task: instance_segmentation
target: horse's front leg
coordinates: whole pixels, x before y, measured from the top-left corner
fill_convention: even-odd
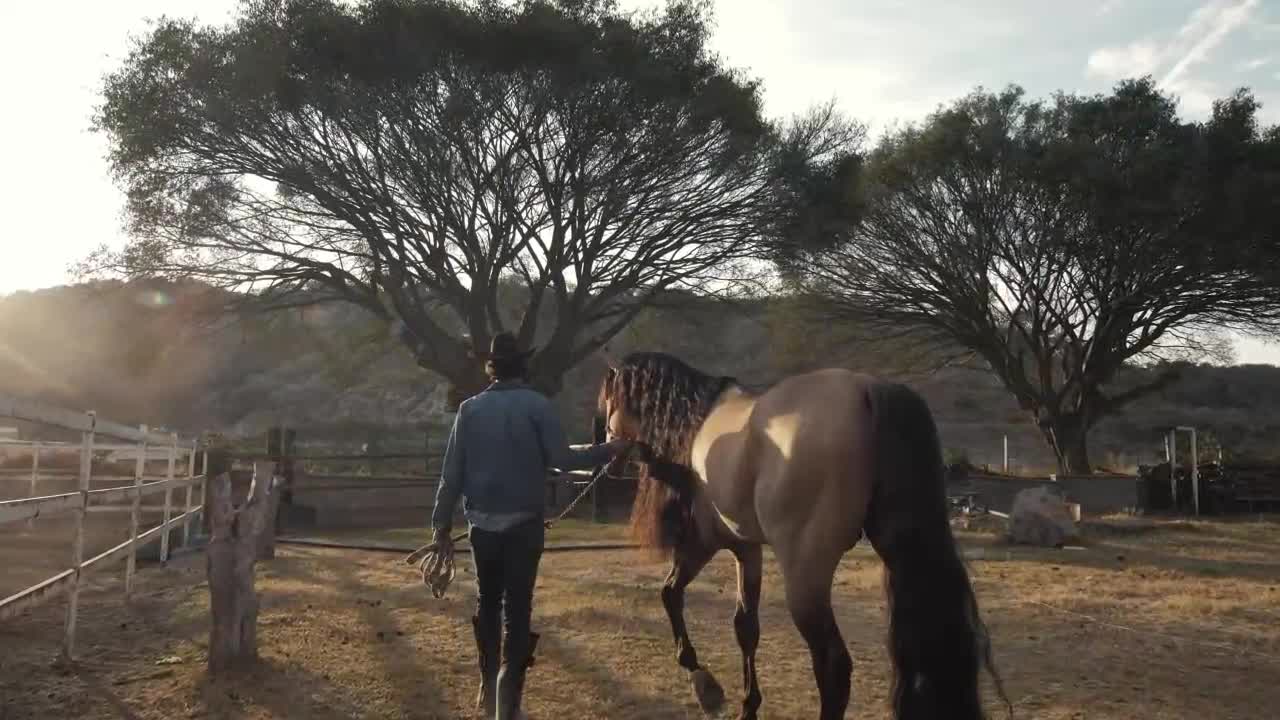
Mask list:
[[[676,647],[678,664],[689,672],[695,695],[700,706],[707,713],[717,712],[724,703],[724,691],[710,672],[699,665],[696,652],[689,637],[683,613],[685,590],[716,553],[717,549],[704,547],[699,543],[685,543],[673,550],[673,565],[661,591],[662,601],[670,622]]]
[[[734,618],[735,633],[742,652],[744,696],[740,720],[755,720],[762,700],[757,677],[755,656],[760,636],[759,607],[762,579],[762,546],[755,544],[736,546],[733,551],[737,561],[738,603]]]

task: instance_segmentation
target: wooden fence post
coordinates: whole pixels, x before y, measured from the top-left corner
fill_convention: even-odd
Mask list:
[[[31,472],[29,497],[37,497],[37,489],[39,476],[41,443],[37,442],[32,446],[32,467]],[[34,529],[35,518],[31,518],[27,520],[27,529]]]
[[[591,424],[592,440],[594,445],[608,441],[608,425],[605,417],[593,414]],[[591,487],[591,522],[596,523],[601,522],[600,513],[599,488],[604,477],[600,477]],[[603,473],[610,463],[603,467],[595,468],[595,473]]]
[[[202,519],[203,530],[207,536],[212,536],[212,499],[213,495],[211,479],[230,473],[232,464],[230,454],[225,447],[211,447],[206,443],[205,454],[203,462],[205,479],[203,498],[203,502],[205,509]]]
[[[189,547],[190,541],[191,517],[195,471],[195,462],[197,443],[193,441],[188,459],[187,476],[188,482],[185,489],[184,518],[183,522],[182,543],[183,548]]]
[[[295,449],[296,429],[285,427],[281,433],[281,444],[280,457],[277,468],[279,487],[279,498],[277,502],[275,530],[277,534],[283,530],[285,524],[284,520],[287,515],[292,516],[296,470]]]
[[[276,488],[275,484],[282,473],[286,452],[285,444],[286,432],[283,427],[273,427],[267,433],[267,453],[272,463],[272,473],[268,480],[271,484],[271,492],[268,499],[268,511],[269,524],[258,537],[257,559],[262,560],[274,559],[275,538],[280,522],[280,501],[283,488]],[[255,474],[258,470],[258,466],[255,462]]]
[[[1191,489],[1195,515],[1199,516],[1200,512],[1199,491],[1198,443],[1197,440],[1197,433],[1194,427],[1190,429],[1190,440],[1191,468],[1190,473]]]
[[[273,478],[267,463],[257,462],[254,466],[254,476],[246,502],[239,508],[233,507],[232,488],[229,472],[225,471],[209,482],[211,537],[206,552],[210,594],[211,624],[209,647],[209,670],[214,673],[233,668],[257,657],[256,628],[258,601],[254,585],[254,571],[260,536],[269,526]]]
[[[172,484],[176,476],[177,440],[177,434],[173,433],[168,451],[166,479],[167,484],[164,489],[163,502],[163,521],[161,537],[160,562],[162,567],[166,565],[169,557],[169,544],[170,530],[169,523],[171,518],[172,504]]]
[[[92,469],[92,457],[97,414],[88,411],[90,429],[82,434],[82,446],[79,473],[79,487],[80,499],[76,511],[75,530],[72,555],[72,574],[69,592],[62,656],[64,660],[71,661],[74,657],[74,639],[78,609],[79,584],[82,572],[84,539],[84,521],[86,516]]]
[[[201,451],[201,463],[202,467],[201,474],[200,492],[199,494],[202,500],[202,505],[199,515],[201,532],[205,537],[209,536],[208,528],[209,506],[210,464],[208,449]]]
[[[137,538],[139,533],[140,515],[142,499],[141,489],[144,482],[146,460],[149,449],[145,439],[138,444],[138,455],[135,461],[135,474],[134,483],[135,493],[131,500],[130,537],[131,544],[126,562],[125,581],[125,595],[127,601],[131,595],[137,559]],[[148,428],[145,424],[138,428],[144,435],[148,432]]]

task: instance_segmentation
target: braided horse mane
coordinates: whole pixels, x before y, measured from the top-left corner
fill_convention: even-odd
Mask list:
[[[693,527],[692,503],[697,480],[691,466],[691,446],[698,430],[725,389],[736,382],[734,378],[703,373],[674,356],[657,352],[640,352],[627,355],[602,384],[598,402],[602,413],[607,403],[619,408],[633,419],[638,429],[636,440],[643,445],[641,470],[631,517],[630,531],[633,538],[643,546],[669,554]]]

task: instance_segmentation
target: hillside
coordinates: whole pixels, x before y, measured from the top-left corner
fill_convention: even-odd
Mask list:
[[[417,448],[444,400],[440,380],[419,368],[382,325],[358,310],[338,306],[291,311],[271,318],[230,321],[211,327],[192,322],[194,312],[211,299],[203,288],[161,283],[64,287],[0,297],[0,391],[74,408],[87,408],[126,422],[163,422],[187,432],[210,427],[245,435],[282,421],[300,429],[303,437]],[[830,330],[810,324],[781,302],[692,302],[679,309],[648,312],[612,343],[608,353],[615,356],[640,348],[670,351],[709,371],[728,373],[749,384],[768,384],[785,374],[811,367],[838,365],[900,377],[922,391],[937,416],[945,445],[952,454],[966,453],[972,462],[999,464],[1003,436],[1008,435],[1013,464],[1036,468],[1051,466],[1051,454],[995,378],[982,370],[955,368],[932,374],[903,374],[901,356],[886,348],[849,348],[836,343]],[[1154,460],[1160,452],[1159,426],[1191,424],[1222,441],[1230,453],[1280,457],[1280,368],[1272,366],[1189,366],[1180,382],[1101,425],[1090,438],[1096,463],[1116,467]],[[605,357],[595,357],[572,372],[559,399],[571,436],[583,436]]]

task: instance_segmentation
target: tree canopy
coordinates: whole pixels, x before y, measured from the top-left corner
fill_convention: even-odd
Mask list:
[[[650,14],[624,14],[609,0],[458,1],[454,0],[253,0],[225,27],[165,18],[155,24],[105,82],[97,127],[109,137],[114,171],[127,191],[130,244],[121,251],[101,250],[85,263],[86,273],[194,278],[236,292],[241,301],[269,309],[329,300],[357,304],[394,325],[421,365],[450,379],[466,396],[483,382],[471,351],[505,328],[540,348],[532,363],[535,384],[554,392],[563,373],[606,342],[654,296],[668,289],[741,279],[744,261],[760,255],[766,239],[800,223],[823,179],[855,168],[860,129],[827,109],[785,127],[763,117],[758,83],[727,67],[707,49],[709,13],[705,2],[680,0]],[[513,322],[502,310],[513,296],[522,307]]]
[[[822,301],[826,311],[846,320],[872,340],[899,335],[934,346],[964,348],[987,363],[1043,431],[1064,472],[1089,472],[1086,432],[1099,420],[1175,378],[1170,371],[1128,388],[1113,385],[1125,364],[1212,353],[1215,334],[1226,328],[1280,330],[1280,293],[1275,274],[1280,131],[1259,129],[1254,98],[1244,90],[1218,102],[1205,123],[1179,120],[1174,101],[1144,79],[1123,82],[1108,95],[1057,95],[1048,101],[1028,100],[1017,86],[997,93],[979,90],[913,126],[887,136],[871,154],[857,181],[832,198],[839,205],[858,204],[861,222],[845,224],[839,234],[783,247],[779,263]]]

